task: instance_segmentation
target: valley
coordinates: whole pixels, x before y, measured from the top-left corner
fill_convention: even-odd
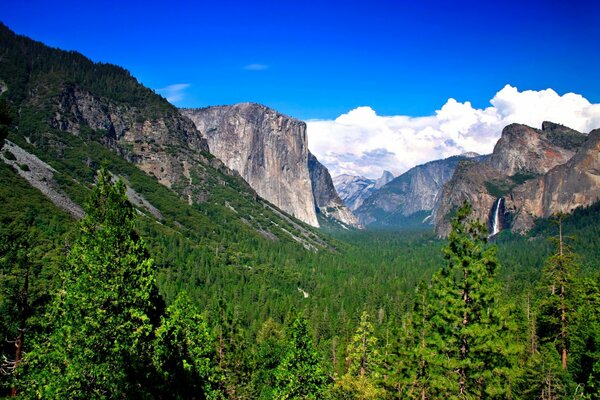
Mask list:
[[[586,134],[549,121],[537,128],[515,123],[505,127],[491,154],[465,153],[417,165],[396,176],[384,169],[379,180],[346,174],[334,177],[310,150],[304,122],[257,103],[178,109],[119,66],[94,62],[79,53],[48,47],[0,25],[0,140],[0,315],[1,356],[0,396],[27,398],[333,399],[458,398],[537,399],[550,393],[565,399],[575,392],[596,398],[600,376],[600,166],[600,129]]]

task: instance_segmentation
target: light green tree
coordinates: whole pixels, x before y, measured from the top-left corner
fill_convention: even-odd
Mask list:
[[[365,310],[361,315],[359,324],[347,347],[347,355],[346,359],[347,371],[341,378],[336,381],[331,393],[331,397],[335,399],[355,399],[360,400],[375,399],[379,399],[385,396],[385,390],[379,386],[381,378],[381,364],[382,360],[378,345],[378,340],[374,332],[374,328],[368,313]]]
[[[275,379],[274,398],[279,400],[290,399],[319,399],[323,398],[328,379],[319,361],[319,355],[313,346],[312,340],[308,328],[307,323],[303,317],[299,316],[293,322],[289,332],[290,340],[287,351],[275,372]]]
[[[63,283],[50,307],[47,317],[50,333],[47,339],[40,341],[25,359],[27,371],[20,381],[25,397],[51,399],[144,398],[151,390],[152,375],[151,366],[153,334],[157,321],[159,300],[153,271],[153,263],[142,240],[134,230],[135,210],[125,196],[125,186],[121,180],[114,185],[107,171],[101,171],[86,207],[86,215],[80,224],[80,233],[69,252],[64,270]]]

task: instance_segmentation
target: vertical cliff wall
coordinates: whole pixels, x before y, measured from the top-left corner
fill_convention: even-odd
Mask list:
[[[230,106],[221,106],[198,109],[181,109],[182,114],[188,117],[195,123],[196,127],[207,139],[210,152],[221,160],[230,168],[238,172],[259,195],[284,211],[313,226],[319,226],[308,167],[308,152],[306,126],[304,122],[288,117],[264,106],[253,103],[243,103]]]

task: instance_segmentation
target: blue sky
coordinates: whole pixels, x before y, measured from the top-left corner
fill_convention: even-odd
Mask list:
[[[36,1],[6,1],[0,13],[0,19],[13,30],[55,47],[78,51],[96,61],[110,62],[127,68],[144,84],[156,90],[179,84],[175,105],[194,107],[250,101],[262,103],[301,119],[332,119],[359,106],[369,106],[380,115],[432,116],[450,97],[480,108],[489,106],[490,99],[507,84],[526,90],[554,89],[559,94],[570,92],[581,94],[592,103],[600,103],[600,81],[597,70],[600,63],[600,1],[411,1],[329,2],[287,1],[239,2],[231,1],[167,2],[135,1],[122,4],[115,2],[54,2]]]

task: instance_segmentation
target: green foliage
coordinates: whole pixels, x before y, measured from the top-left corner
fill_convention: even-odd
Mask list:
[[[515,174],[511,176],[510,177],[511,180],[517,185],[521,184],[525,182],[538,176],[537,174],[530,172],[524,171],[520,171]]]
[[[497,179],[493,180],[484,182],[487,192],[491,195],[497,198],[503,197],[509,193],[516,185],[517,183],[509,179]]]
[[[213,338],[205,319],[200,313],[199,309],[185,292],[181,292],[167,309],[166,316],[161,318],[161,324],[156,331],[154,350],[154,362],[165,383],[163,390],[166,397],[176,399],[219,399],[223,397],[218,389],[220,379],[215,362],[216,356],[213,346]]]
[[[290,329],[290,340],[287,351],[275,372],[275,378],[274,399],[319,399],[323,398],[328,379],[319,362],[319,356],[315,349],[314,349],[306,321],[301,317],[297,317]]]
[[[543,399],[582,398],[579,396],[573,396],[576,389],[571,377],[566,370],[562,370],[560,356],[553,345],[545,344],[529,358],[525,366],[523,375],[519,379],[517,384],[520,396],[525,399]]]
[[[12,108],[9,104],[4,97],[0,97],[0,148],[2,148],[3,143],[7,136],[8,136],[9,130],[14,120],[14,112]]]
[[[494,280],[498,263],[495,254],[495,248],[486,246],[487,233],[484,226],[478,221],[467,222],[472,208],[465,203],[452,221],[452,230],[444,251],[447,265],[432,277],[430,292],[421,302],[420,311],[416,316],[416,331],[421,333],[421,341],[416,343],[420,356],[415,357],[416,363],[412,367],[417,387],[425,391],[426,396],[452,398],[510,398],[513,389],[514,371],[520,348],[513,343],[516,333],[515,321],[510,312],[500,302],[500,288]]]
[[[87,216],[80,222],[80,235],[69,252],[63,285],[49,310],[48,319],[51,333],[48,339],[40,342],[26,357],[28,372],[20,383],[27,398],[72,398],[141,397],[148,388],[148,370],[153,332],[157,322],[157,293],[152,269],[153,263],[146,250],[143,242],[133,230],[135,211],[125,196],[125,188],[121,180],[113,185],[108,174],[102,171],[86,208]]]

